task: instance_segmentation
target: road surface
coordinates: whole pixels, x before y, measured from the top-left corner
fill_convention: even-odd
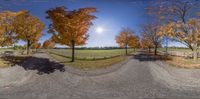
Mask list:
[[[158,59],[153,59],[149,56],[144,55],[140,54],[131,57],[129,61],[120,68],[113,72],[101,75],[95,76],[82,76],[67,72],[63,66],[58,63],[48,60],[49,56],[43,53],[35,54],[34,57],[28,60],[20,66],[16,66],[11,70],[6,69],[0,71],[0,81],[4,81],[4,83],[0,83],[0,99],[122,99],[145,98],[181,98],[179,99],[188,98],[200,98],[200,70],[196,69],[182,69],[169,66],[162,62]],[[6,80],[5,81],[6,77],[1,77],[1,75],[6,74],[7,72],[7,77],[12,76],[10,77],[14,79],[15,83],[12,83],[12,79]],[[20,78],[16,76],[20,74]]]

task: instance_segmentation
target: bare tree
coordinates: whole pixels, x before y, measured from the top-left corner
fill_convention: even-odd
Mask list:
[[[161,19],[158,21],[166,22],[164,23],[174,21],[176,22],[178,20],[183,21],[181,22],[186,23],[190,17],[191,19],[191,17],[197,13],[193,13],[196,11],[194,10],[198,10],[200,5],[200,0],[157,0],[156,4],[155,2],[151,4],[148,8],[148,10],[149,14],[150,14],[156,17],[156,19]]]
[[[149,14],[154,16],[155,18],[161,25],[170,23],[171,22],[175,22],[179,21],[183,23],[184,24],[186,24],[190,18],[194,16],[196,11],[200,10],[200,0],[156,0],[157,2],[154,1],[148,8],[148,10]],[[193,50],[192,48],[192,44],[189,42],[185,40],[185,41],[174,39],[176,41],[180,42],[189,47],[189,48]],[[162,36],[167,39],[165,39],[166,45],[166,51],[167,53],[168,40],[170,36],[168,35],[164,35]],[[184,34],[189,34],[187,30],[185,30],[186,33]]]
[[[143,38],[150,40],[153,44],[154,46],[154,55],[157,55],[157,49],[161,43],[162,39],[161,38],[159,34],[158,36],[159,29],[159,25],[155,24],[147,24],[143,26],[143,29],[142,34]]]

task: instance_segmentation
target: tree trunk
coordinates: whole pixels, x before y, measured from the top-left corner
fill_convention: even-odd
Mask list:
[[[157,55],[157,45],[155,45],[154,50],[154,55]]]
[[[30,42],[31,41],[27,40],[27,55],[29,55],[30,51]]]
[[[74,58],[75,54],[75,42],[76,41],[72,40],[72,58],[71,62],[74,62],[75,60],[75,56]]]
[[[194,44],[193,53],[193,57],[194,61],[197,61],[198,56],[197,53],[197,44],[198,43]]]
[[[168,38],[166,38],[166,55],[168,55]]]
[[[125,47],[126,52],[126,56],[128,54],[127,49],[127,43]]]
[[[168,55],[168,47],[166,47],[166,55]]]
[[[148,50],[150,54],[151,51],[151,48],[149,46]]]

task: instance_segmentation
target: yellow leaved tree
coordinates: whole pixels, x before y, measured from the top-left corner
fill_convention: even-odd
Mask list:
[[[129,45],[132,49],[133,47],[135,51],[136,48],[140,48],[141,44],[140,46],[140,40],[139,36],[136,35],[132,36],[129,44]]]
[[[172,25],[171,22],[175,22],[176,23],[178,22],[182,24],[187,24],[190,18],[194,16],[195,16],[195,11],[198,11],[195,9],[199,9],[200,8],[199,4],[200,4],[199,0],[154,0],[156,1],[152,1],[152,2],[148,8],[148,10],[149,14],[154,16],[156,20],[158,20],[161,25],[170,24]],[[170,35],[166,35],[169,33],[160,33],[164,35],[161,35],[164,41],[165,39],[166,41],[166,51],[167,53],[168,39],[174,39],[169,37],[171,37],[171,33]],[[185,43],[190,49],[191,47],[190,43],[183,41],[181,42]],[[183,33],[186,34],[188,33]],[[166,32],[168,32],[167,30]],[[186,30],[185,32],[187,32]],[[179,41],[181,41],[180,39]]]
[[[29,54],[30,47],[35,43],[39,41],[39,40],[43,34],[43,30],[45,29],[45,24],[38,18],[34,16],[30,15],[30,14],[27,10],[26,13],[18,16],[15,18],[14,25],[15,29],[14,30],[16,34],[17,39],[19,39],[23,41],[27,42],[27,54]]]
[[[41,43],[36,42],[36,44],[35,42],[32,46],[36,51],[36,52],[38,51],[36,50],[41,48]]]
[[[146,49],[148,49],[149,53],[151,52],[151,48],[155,47],[154,46],[153,41],[147,37],[143,37],[141,40],[141,48]]]
[[[20,15],[22,15],[26,13],[26,11],[22,10],[23,11],[15,12],[9,11],[5,11],[0,13],[0,46],[4,47],[5,46],[11,46],[15,43],[17,42],[17,41],[14,29],[16,28],[13,26],[13,22],[14,23],[16,17]]]
[[[196,60],[197,60],[198,56],[197,55],[197,51],[200,46],[200,18],[195,18],[191,19],[188,19],[190,20],[186,23],[180,22],[182,21],[172,22],[166,25],[163,25],[160,29],[160,33],[163,33],[169,35],[174,39],[179,42],[181,42],[181,43],[186,45],[188,47],[193,51],[193,59]]]
[[[118,43],[120,47],[121,47],[125,48],[126,54],[127,56],[128,52],[127,51],[128,47],[135,47],[135,48],[139,46],[138,42],[139,44],[139,37],[133,34],[134,33],[133,30],[132,30],[129,28],[123,28],[121,32],[120,32],[118,36],[116,36],[115,41],[116,39],[116,43]]]
[[[54,42],[51,40],[46,40],[45,42],[44,40],[43,47],[43,48],[48,49],[54,48],[55,46],[55,42]]]
[[[70,61],[74,62],[75,56],[74,57],[75,51],[75,46],[78,46],[86,44],[86,41],[90,35],[87,33],[92,23],[91,21],[95,19],[96,17],[93,15],[90,14],[96,12],[96,8],[82,8],[75,10],[70,11],[70,10],[64,7],[56,7],[58,8],[48,10],[47,12],[48,16],[47,18],[49,18],[52,22],[52,23],[49,28],[50,33],[54,34],[53,35],[52,40],[62,45],[66,45],[72,48],[72,60]]]

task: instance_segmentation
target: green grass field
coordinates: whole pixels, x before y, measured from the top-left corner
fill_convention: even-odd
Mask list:
[[[125,51],[124,49],[120,49],[104,50],[76,50],[76,58],[77,58],[75,62],[70,62],[71,60],[71,50],[69,49],[48,49],[47,51],[51,57],[59,61],[59,62],[68,66],[73,66],[73,67],[85,70],[88,70],[100,68],[105,68],[117,63],[121,62],[127,59],[127,56],[125,56]],[[134,52],[134,49],[128,49],[128,52],[129,54]]]
[[[125,50],[123,49],[113,49],[111,50],[75,50],[75,55],[76,59],[81,60],[98,60],[111,58],[116,57],[122,55],[126,54],[125,53]],[[48,52],[52,54],[54,54],[68,58],[71,58],[71,50],[69,49],[47,49]],[[128,49],[128,53],[130,53],[134,51],[134,49]]]
[[[85,70],[89,70],[101,68],[105,68],[117,63],[124,61],[126,58],[126,56],[120,56],[108,59],[100,60],[87,61],[83,60],[76,60],[75,62],[71,62],[70,63],[71,59],[64,57],[54,54],[50,54],[50,56],[58,61],[62,64],[67,65],[65,66],[70,66],[81,69]]]

